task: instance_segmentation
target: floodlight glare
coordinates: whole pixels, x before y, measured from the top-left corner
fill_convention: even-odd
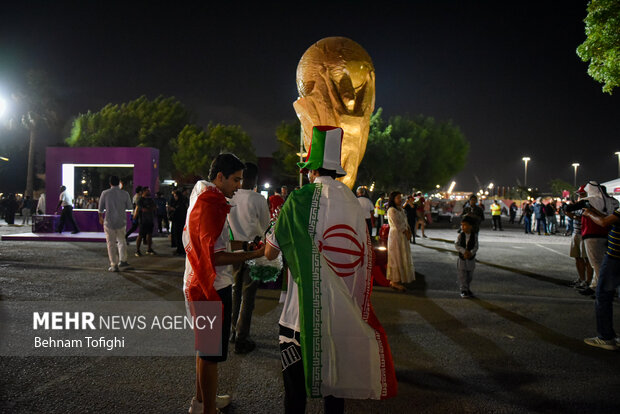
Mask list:
[[[2,97],[0,97],[0,117],[3,116],[4,113],[6,109],[7,105],[7,100]]]
[[[454,181],[453,180],[448,190],[448,193],[451,194],[455,186],[456,182]]]

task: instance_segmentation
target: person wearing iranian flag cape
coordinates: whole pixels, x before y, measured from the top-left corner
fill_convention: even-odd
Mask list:
[[[324,398],[325,413],[344,413],[344,399],[386,399],[396,395],[397,385],[391,353],[385,332],[374,313],[370,301],[372,285],[372,247],[363,212],[355,196],[349,188],[334,179],[346,175],[341,163],[342,128],[315,125],[306,161],[298,164],[303,173],[307,173],[310,183],[291,193],[282,208],[277,221],[268,234],[265,256],[272,261],[281,251],[289,265],[288,288],[279,324],[279,337],[285,394],[285,413],[304,413],[307,398]]]
[[[255,249],[246,242],[231,241],[227,217],[231,207],[225,198],[231,198],[241,185],[242,175],[245,166],[234,154],[219,154],[212,163],[209,172],[209,181],[201,180],[196,183],[190,197],[190,202],[183,234],[183,243],[186,253],[186,263],[183,286],[187,306],[193,318],[204,316],[201,312],[203,303],[213,301],[220,302],[222,307],[221,320],[221,340],[219,344],[220,355],[212,355],[202,352],[207,348],[208,336],[195,329],[196,369],[196,395],[192,400],[189,412],[196,414],[213,414],[230,403],[231,399],[229,395],[216,395],[218,384],[218,363],[226,360],[227,356],[231,322],[232,298],[232,265],[263,256],[265,247]]]

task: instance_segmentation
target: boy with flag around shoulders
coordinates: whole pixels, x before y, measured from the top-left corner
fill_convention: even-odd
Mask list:
[[[219,347],[221,355],[207,355],[200,351],[205,349],[208,338],[195,329],[196,367],[196,394],[191,403],[189,413],[198,413],[213,414],[230,403],[231,397],[227,395],[217,396],[218,378],[218,363],[227,360],[228,340],[230,335],[232,300],[232,265],[263,256],[264,246],[255,250],[246,242],[230,241],[230,230],[226,219],[231,207],[225,198],[231,198],[241,186],[243,170],[245,166],[234,154],[219,154],[212,163],[209,174],[209,181],[201,180],[197,182],[191,194],[185,227],[183,231],[183,242],[186,253],[186,265],[184,277],[184,293],[188,307],[194,318],[200,316],[201,302],[208,301],[216,301],[222,303],[222,329]]]

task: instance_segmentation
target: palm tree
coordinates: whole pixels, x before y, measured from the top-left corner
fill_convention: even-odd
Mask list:
[[[34,178],[34,158],[38,135],[43,126],[52,127],[56,125],[57,121],[56,105],[55,98],[47,73],[40,70],[31,70],[26,73],[26,82],[23,88],[12,96],[16,104],[21,124],[29,133],[29,147],[27,176],[25,196],[33,196]]]

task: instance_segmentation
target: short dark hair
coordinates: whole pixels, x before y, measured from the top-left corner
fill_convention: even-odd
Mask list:
[[[245,168],[243,172],[243,186],[247,188],[247,184],[251,184],[252,188],[256,183],[258,175],[258,168],[256,164],[249,162],[245,163]]]
[[[114,175],[110,176],[110,181],[109,179],[110,185],[114,186],[118,186],[120,183],[119,177]]]
[[[224,153],[218,155],[211,164],[209,173],[208,177],[209,181],[214,181],[217,175],[220,171],[226,179],[232,174],[240,170],[244,170],[245,166],[241,160],[238,157],[231,153]]]
[[[476,218],[467,215],[463,217],[462,222],[467,223],[473,226],[474,226],[478,223],[477,222]]]
[[[325,169],[321,167],[317,169],[317,170],[320,176],[329,176],[333,178],[334,179],[338,178],[338,173],[334,170]]]
[[[60,186],[60,191],[65,191],[66,189],[67,188],[63,185]]]
[[[138,193],[142,191],[142,186],[137,186],[135,192]]]

